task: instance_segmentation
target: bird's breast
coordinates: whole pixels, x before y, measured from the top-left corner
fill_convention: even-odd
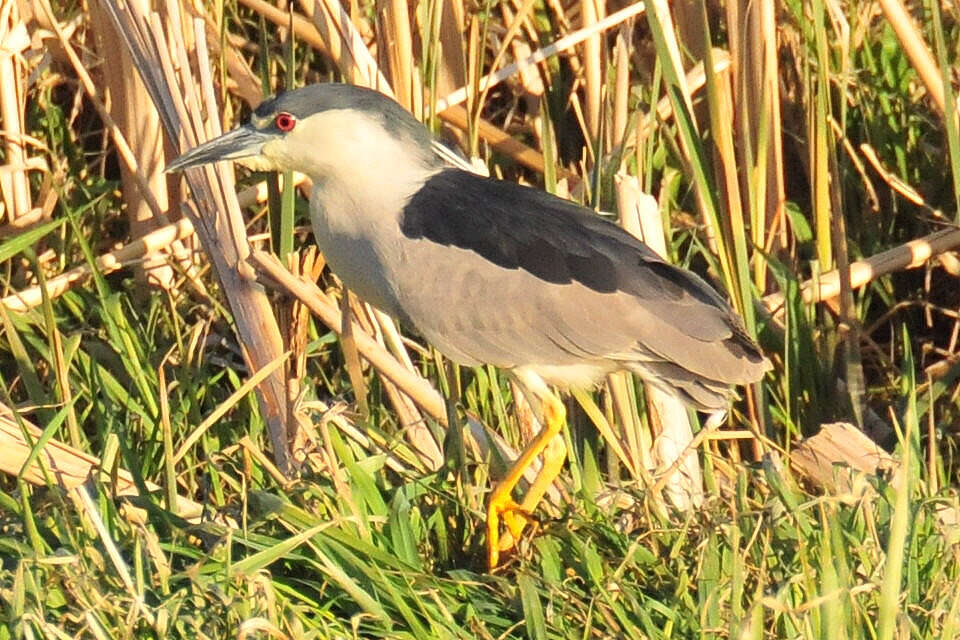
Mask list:
[[[396,234],[385,228],[387,224],[372,212],[362,210],[363,205],[350,199],[334,198],[332,202],[329,194],[315,193],[311,201],[311,220],[316,243],[334,273],[338,276],[345,286],[365,301],[392,315],[403,315],[398,301],[392,266],[396,261]]]

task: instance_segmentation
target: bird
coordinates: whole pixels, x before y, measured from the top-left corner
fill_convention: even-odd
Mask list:
[[[311,177],[310,216],[315,242],[345,287],[415,331],[447,357],[465,366],[490,364],[510,373],[532,405],[543,426],[490,493],[487,508],[487,563],[492,571],[521,538],[539,501],[561,470],[567,454],[561,433],[567,414],[556,389],[589,388],[612,372],[625,370],[721,422],[734,394],[732,387],[759,381],[772,366],[725,299],[696,273],[668,263],[636,237],[589,209],[536,188],[484,177],[454,166],[436,152],[430,131],[392,98],[372,89],[341,83],[319,83],[284,92],[263,101],[244,124],[179,156],[166,167],[167,173],[231,159],[258,171],[297,171]],[[513,500],[514,489],[539,456],[543,463],[520,502]]]

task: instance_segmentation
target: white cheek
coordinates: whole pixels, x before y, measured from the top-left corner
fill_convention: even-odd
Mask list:
[[[292,169],[300,169],[297,157],[297,140],[288,134],[287,136],[273,139],[265,143],[258,158],[264,163],[261,170],[269,170],[280,171]]]
[[[264,148],[264,154],[242,158],[236,160],[237,163],[253,171],[278,171],[283,168],[275,160],[267,155]]]

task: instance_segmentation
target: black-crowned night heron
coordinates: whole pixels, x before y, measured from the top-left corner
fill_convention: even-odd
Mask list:
[[[488,562],[495,568],[500,553],[518,541],[532,511],[562,467],[566,452],[559,434],[565,419],[564,406],[547,385],[588,387],[615,370],[631,370],[647,382],[678,397],[697,410],[723,416],[731,395],[731,386],[758,381],[770,365],[722,297],[694,273],[666,263],[639,240],[585,208],[536,189],[481,177],[447,165],[433,150],[430,132],[394,101],[375,91],[342,84],[319,84],[288,92],[263,102],[244,125],[181,156],[167,167],[168,172],[222,160],[240,160],[258,170],[296,170],[313,180],[310,206],[314,235],[330,266],[351,291],[412,327],[447,356],[464,365],[492,364],[511,372],[541,416],[543,427],[491,494],[488,515]],[[544,463],[520,504],[511,495],[525,471],[541,453]],[[501,519],[510,533],[500,538]]]

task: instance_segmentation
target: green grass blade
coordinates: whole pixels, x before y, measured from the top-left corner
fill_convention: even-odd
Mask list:
[[[51,232],[57,229],[66,222],[66,218],[60,218],[43,224],[17,235],[10,239],[0,243],[0,262],[5,262],[20,253],[32,247]]]
[[[517,586],[520,593],[521,601],[528,638],[535,640],[546,640],[548,636],[543,607],[533,579],[529,575],[522,574],[517,577]]]

